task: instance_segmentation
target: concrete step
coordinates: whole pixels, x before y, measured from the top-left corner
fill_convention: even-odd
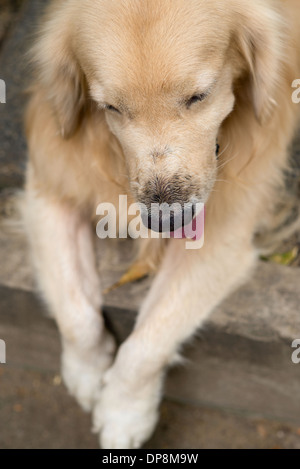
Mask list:
[[[81,410],[75,401],[68,396],[57,372],[48,372],[44,370],[9,366],[0,368],[0,449],[7,449],[94,449],[98,448],[98,436],[91,433],[91,418]],[[215,409],[183,404],[168,400],[163,401],[159,424],[152,438],[146,445],[146,449],[204,449],[208,448],[255,449],[275,448],[290,449],[300,449],[300,426],[275,421],[253,418],[235,413],[226,412]]]
[[[300,401],[298,393],[300,382],[300,365],[293,364],[291,357],[293,350],[290,344],[300,336],[300,317],[299,313],[300,297],[300,269],[284,267],[261,262],[252,279],[217,308],[191,345],[187,346],[184,355],[189,359],[187,364],[171,371],[167,378],[166,395],[172,399],[262,416],[292,421],[300,424]],[[34,369],[59,370],[58,357],[58,334],[53,321],[44,316],[45,308],[34,296],[34,284],[24,235],[20,232],[14,235],[2,225],[0,236],[0,256],[1,260],[0,279],[0,306],[1,338],[7,342],[7,356],[8,364]],[[132,329],[137,311],[151,284],[151,278],[140,282],[122,287],[105,296],[104,310],[108,325],[121,343],[126,338]],[[101,241],[98,257],[103,289],[115,282],[125,270],[132,257],[134,241],[106,241],[105,248]],[[100,256],[104,251],[105,257]]]

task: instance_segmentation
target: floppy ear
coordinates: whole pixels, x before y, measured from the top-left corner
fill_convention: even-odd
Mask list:
[[[73,135],[79,126],[82,118],[86,101],[87,89],[85,77],[72,50],[72,26],[69,20],[58,15],[54,17],[48,17],[40,34],[40,38],[33,50],[33,59],[37,63],[38,77],[38,83],[44,89],[46,97],[50,102],[57,120],[59,130],[63,138],[68,139]]]
[[[284,59],[284,47],[287,40],[285,37],[285,24],[281,16],[273,9],[262,2],[257,6],[255,2],[255,9],[250,3],[242,10],[238,12],[238,20],[237,42],[239,51],[243,56],[245,60],[247,68],[250,74],[250,93],[256,117],[260,123],[264,123],[269,119],[276,104],[276,93],[282,79],[282,75]]]
[[[70,138],[77,130],[81,122],[83,116],[86,99],[86,95],[85,90],[86,86],[83,74],[75,60],[75,59],[70,56],[66,56],[63,63],[55,63],[52,73],[52,78],[48,88],[48,97],[53,106],[55,115],[56,115],[62,137],[66,139]]]

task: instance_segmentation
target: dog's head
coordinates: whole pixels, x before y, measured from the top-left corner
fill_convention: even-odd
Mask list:
[[[189,204],[206,201],[215,182],[217,172],[216,143],[223,123],[237,105],[238,95],[247,101],[257,119],[262,121],[270,114],[282,60],[282,26],[280,18],[265,2],[257,0],[251,4],[245,0],[130,0],[88,0],[83,3],[78,1],[56,6],[60,10],[46,23],[39,49],[42,81],[47,88],[64,138],[70,138],[81,124],[87,101],[92,99],[97,105],[97,112],[104,112],[109,127],[120,143],[126,160],[132,191],[138,201],[147,205],[158,202]]]

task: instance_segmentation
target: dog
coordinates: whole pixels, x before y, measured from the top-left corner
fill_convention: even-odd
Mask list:
[[[62,376],[69,391],[84,409],[93,412],[94,429],[99,432],[101,448],[138,448],[150,437],[157,423],[166,367],[175,361],[180,345],[189,339],[208,317],[216,306],[247,279],[255,266],[258,252],[253,243],[255,233],[263,228],[283,184],[283,174],[289,163],[288,149],[298,124],[298,106],[292,102],[292,83],[300,74],[300,5],[298,0],[226,0],[74,0],[66,2],[53,0],[47,10],[32,51],[35,72],[26,117],[29,158],[26,179],[26,225],[39,288],[59,327],[62,343]],[[187,250],[184,239],[151,239],[141,241],[141,259],[155,257],[165,243],[161,261],[150,291],[141,307],[133,332],[117,351],[114,339],[106,329],[101,315],[102,295],[95,260],[93,241],[96,207],[103,202],[112,202],[117,208],[119,195],[128,195],[128,203],[137,202],[149,208],[152,202],[185,205],[206,204],[205,241],[203,249]],[[150,211],[148,219],[166,216],[164,211],[152,216]],[[182,217],[183,207],[175,216]]]

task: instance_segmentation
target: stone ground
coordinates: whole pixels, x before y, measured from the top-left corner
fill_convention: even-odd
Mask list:
[[[298,399],[300,382],[300,365],[291,365],[291,340],[300,336],[300,321],[299,314],[300,294],[298,286],[300,281],[299,255],[292,260],[293,269],[264,263],[252,280],[218,309],[187,355],[191,360],[190,365],[171,373],[167,381],[166,396],[161,409],[161,420],[153,437],[145,446],[150,449],[227,448],[245,448],[300,449],[300,403]],[[7,339],[7,365],[0,365],[0,448],[97,448],[97,438],[90,433],[91,420],[68,395],[59,376],[59,337],[53,322],[43,315],[43,306],[35,300],[24,238],[7,234],[0,222],[0,335]],[[5,78],[8,86],[8,98],[4,113],[0,106],[0,213],[6,215],[12,191],[22,184],[25,158],[25,143],[22,135],[21,118],[24,101],[22,90],[25,67],[22,58],[27,49],[26,37],[31,35],[39,11],[47,0],[0,0],[0,78]],[[112,294],[106,298],[107,321],[121,342],[128,333],[134,319],[133,313],[148,287],[147,282]],[[295,168],[290,186],[297,190],[299,179],[299,144],[294,151]],[[300,233],[281,246],[281,253],[300,246]],[[104,286],[109,285],[118,273],[104,270],[102,274]]]
[[[7,371],[4,367],[0,371],[1,386],[0,409],[1,420],[0,437],[0,448],[5,449],[15,448],[36,449],[93,449],[97,448],[97,436],[90,433],[91,425],[90,418],[80,410],[78,406],[67,394],[58,375],[32,370],[16,369]],[[162,406],[160,423],[153,437],[144,447],[151,449],[289,449],[300,449],[300,426],[274,421],[249,417],[220,410],[176,403],[165,400]]]

